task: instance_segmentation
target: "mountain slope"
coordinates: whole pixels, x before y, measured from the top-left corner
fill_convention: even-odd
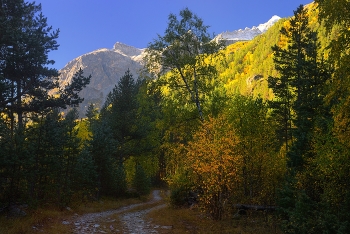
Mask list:
[[[83,55],[69,62],[64,68],[60,70],[60,78],[59,80],[60,86],[70,83],[71,80],[75,72],[82,68],[86,76],[91,75],[92,76],[90,84],[86,88],[81,91],[80,96],[84,98],[84,102],[79,106],[79,114],[82,118],[85,114],[86,108],[89,103],[94,103],[99,109],[103,104],[108,94],[118,82],[128,68],[136,80],[138,72],[141,68],[143,50],[117,42],[112,49],[99,49]]]
[[[273,96],[272,90],[268,88],[267,80],[269,76],[275,77],[279,75],[275,68],[273,60],[273,52],[271,47],[277,44],[287,42],[281,42],[280,29],[285,26],[289,25],[288,18],[283,18],[275,23],[264,33],[249,41],[242,41],[228,46],[225,50],[226,58],[225,63],[218,64],[219,73],[219,77],[225,85],[228,93],[231,94],[239,93],[245,95],[252,95],[255,97],[261,97],[265,99],[271,99]],[[318,39],[320,44],[319,53],[320,56],[327,54],[327,47],[330,39],[336,37],[336,29],[331,35],[327,35],[324,25],[320,24],[317,18],[318,17],[318,13],[314,4],[310,4],[305,6],[309,13],[309,25],[311,30],[318,33]]]

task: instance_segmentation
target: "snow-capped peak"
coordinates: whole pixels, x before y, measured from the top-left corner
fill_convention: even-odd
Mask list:
[[[260,24],[257,28],[263,33],[275,23],[282,18],[276,15],[274,15],[269,21],[263,24]]]
[[[227,45],[240,41],[252,40],[255,36],[259,35],[265,32],[275,23],[280,19],[282,18],[278,17],[280,16],[274,15],[269,21],[265,23],[258,26],[254,26],[251,28],[246,27],[245,29],[241,29],[233,31],[227,31],[220,34],[213,39],[217,41],[221,40],[225,41],[226,45]]]

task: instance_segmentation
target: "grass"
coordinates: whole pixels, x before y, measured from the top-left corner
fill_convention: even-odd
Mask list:
[[[27,211],[27,216],[18,218],[8,218],[4,216],[0,216],[0,234],[11,234],[38,233],[38,230],[42,230],[47,233],[68,233],[69,231],[69,227],[60,225],[65,218],[65,217],[70,216],[70,212],[67,210],[62,211],[56,208],[49,207],[51,208],[41,208],[31,211]],[[48,232],[46,230],[51,230]]]
[[[219,221],[214,221],[197,209],[190,209],[182,208],[176,209],[169,207],[163,209],[154,211],[148,214],[148,219],[151,219],[155,223],[161,226],[172,226],[172,230],[166,230],[158,229],[159,233],[200,233],[227,233],[234,234],[232,233],[249,234],[259,234],[274,233],[279,234],[283,232],[278,229],[276,222],[271,214],[268,216],[262,213],[256,212],[248,212],[248,214],[235,219],[229,218]]]
[[[273,214],[268,214],[256,211],[248,211],[247,215],[237,216],[234,218],[226,218],[220,221],[214,221],[207,215],[202,212],[196,207],[192,209],[186,208],[173,208],[169,206],[165,208],[152,211],[147,216],[147,218],[156,224],[167,227],[171,226],[173,229],[163,229],[161,228],[157,229],[158,233],[176,234],[187,233],[196,234],[194,233],[210,234],[214,233],[247,234],[267,234],[265,233],[274,234],[280,234],[284,233],[278,228],[278,222]],[[164,193],[163,195],[164,200],[168,200]]]

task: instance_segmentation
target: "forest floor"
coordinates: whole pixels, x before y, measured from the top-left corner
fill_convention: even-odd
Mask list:
[[[57,210],[48,207],[38,209],[32,212],[25,217],[13,219],[9,219],[5,217],[0,217],[0,234],[9,234],[26,233],[30,234],[39,233],[85,234],[96,233],[146,234],[150,233],[169,234],[196,233],[214,234],[219,233],[261,234],[266,233],[282,233],[278,227],[278,221],[274,215],[258,212],[249,212],[245,215],[240,217],[229,217],[219,221],[214,221],[206,214],[200,211],[198,207],[186,208],[174,208],[168,205],[169,194],[167,190],[157,190],[152,191],[149,197],[138,199],[131,199],[113,200],[105,199],[91,203],[84,204],[74,207],[68,207],[63,210]]]
[[[239,233],[244,234],[281,233],[272,214],[268,215],[260,212],[253,212],[241,217],[229,218],[219,221],[214,221],[207,215],[199,211],[198,207],[188,208],[172,208],[167,204],[168,196],[168,192],[163,190],[154,190],[148,201],[143,202],[126,206],[112,210],[94,213],[88,213],[74,218],[69,222],[72,229],[72,233],[82,234],[93,233],[110,233],[141,234],[156,233],[165,234],[198,233],[219,233]]]

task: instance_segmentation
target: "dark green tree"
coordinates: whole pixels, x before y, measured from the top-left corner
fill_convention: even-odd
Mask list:
[[[140,82],[140,86],[137,97],[138,105],[138,124],[142,137],[139,145],[142,150],[141,155],[146,157],[151,160],[157,157],[158,161],[158,167],[153,171],[146,171],[151,176],[155,176],[152,178],[152,182],[158,185],[164,184],[163,178],[165,177],[165,162],[164,153],[161,147],[162,138],[164,137],[164,133],[160,123],[163,118],[162,107],[162,103],[163,97],[158,85],[151,79],[145,78]]]
[[[95,168],[96,168],[97,178],[96,188],[98,193],[93,195],[98,198],[105,195],[112,196],[120,196],[125,194],[127,188],[126,183],[125,174],[123,166],[114,156],[116,154],[118,143],[116,139],[114,139],[113,134],[111,127],[108,122],[103,119],[100,119],[93,124],[91,128],[92,132],[91,139],[87,142],[86,149],[94,162]]]
[[[350,78],[349,74],[350,64],[350,17],[349,13],[350,9],[350,3],[346,0],[340,0],[336,1],[328,0],[315,0],[319,13],[318,22],[326,26],[326,31],[328,38],[328,44],[329,54],[328,61],[334,68],[326,99],[326,103],[330,106],[332,115],[327,125],[328,129],[326,133],[321,133],[317,138],[317,149],[318,157],[313,162],[314,169],[311,174],[318,177],[321,192],[323,191],[320,203],[322,204],[321,208],[322,216],[318,223],[321,223],[323,227],[323,232],[334,233],[350,233],[350,217],[349,213],[350,207],[349,173],[350,169],[350,111]]]
[[[0,88],[2,92],[0,94],[0,107],[1,111],[6,113],[10,119],[11,127],[13,131],[17,122],[19,129],[23,129],[24,119],[31,116],[31,113],[37,113],[52,107],[61,107],[65,108],[68,105],[76,105],[82,101],[76,94],[89,82],[90,78],[83,77],[81,69],[73,78],[73,83],[61,89],[58,85],[58,71],[53,68],[49,68],[48,65],[54,64],[54,60],[49,60],[48,53],[58,48],[57,39],[59,34],[59,30],[52,30],[52,27],[47,25],[47,19],[41,12],[41,5],[36,5],[35,2],[29,3],[22,0],[3,0],[0,4]],[[61,95],[58,98],[53,95],[56,88]]]
[[[133,186],[136,191],[140,196],[149,194],[151,190],[151,181],[149,177],[146,173],[144,169],[141,164],[137,163],[136,162],[135,169],[135,174],[133,180]]]
[[[66,206],[71,200],[74,193],[78,193],[78,187],[75,186],[80,178],[75,177],[76,172],[77,162],[80,156],[81,140],[77,137],[78,131],[76,127],[77,110],[73,109],[67,113],[66,118],[63,118],[58,109],[56,109],[41,118],[26,130],[26,145],[25,150],[28,151],[27,156],[23,161],[25,177],[24,179],[28,185],[22,187],[24,193],[27,187],[28,195],[33,202],[43,201],[52,202],[60,206]]]
[[[311,151],[311,139],[315,121],[322,108],[324,95],[323,88],[326,81],[329,75],[324,63],[319,59],[318,50],[317,33],[310,31],[307,12],[302,5],[294,12],[294,16],[290,19],[290,26],[281,28],[281,35],[288,39],[286,48],[276,45],[273,47],[275,68],[279,73],[280,77],[269,77],[268,82],[274,93],[275,97],[270,103],[274,115],[279,124],[280,137],[283,141],[289,156],[289,163],[291,167],[295,169],[301,167],[305,158]]]
[[[139,125],[140,124],[138,114],[138,103],[137,96],[140,85],[134,79],[129,70],[125,72],[124,76],[120,78],[119,82],[108,96],[101,113],[101,120],[107,122],[111,129],[114,138],[118,143],[118,148],[114,156],[122,163],[127,157],[138,155],[139,148],[138,145],[142,136],[142,130]]]
[[[88,107],[86,112],[86,116],[90,125],[96,120],[98,116],[98,111],[96,107],[95,109],[95,105],[92,103],[90,103]]]
[[[320,201],[323,195],[319,178],[315,172],[313,163],[317,157],[315,140],[322,131],[328,129],[324,125],[325,120],[330,114],[324,104],[326,82],[330,78],[330,73],[322,57],[319,53],[319,46],[317,33],[310,30],[308,11],[302,5],[297,8],[287,27],[282,28],[281,35],[287,39],[285,47],[277,46],[273,47],[275,67],[280,74],[277,78],[269,77],[269,85],[273,90],[277,100],[270,103],[274,113],[283,124],[279,128],[283,130],[289,169],[285,187],[281,190],[279,202],[281,213],[284,220],[283,225],[284,231],[288,233],[320,233],[325,228],[318,224],[322,222],[322,205]]]
[[[81,69],[74,76],[71,84],[60,88],[58,81],[58,70],[48,67],[55,62],[47,57],[49,52],[58,49],[57,41],[59,30],[53,30],[47,23],[47,19],[41,12],[41,5],[20,0],[2,0],[0,4],[0,107],[1,117],[6,125],[7,137],[2,140],[6,143],[0,165],[1,176],[0,180],[8,181],[3,190],[4,197],[9,203],[28,199],[30,196],[33,200],[47,200],[56,201],[61,204],[68,202],[71,195],[71,183],[75,160],[79,150],[74,128],[74,115],[69,114],[66,121],[62,121],[58,108],[64,108],[77,105],[83,100],[77,95],[89,82],[91,77],[84,77]],[[66,180],[60,180],[63,176]]]
[[[94,159],[92,153],[91,155],[85,146],[80,152],[75,165],[73,177],[74,177],[73,185],[75,197],[80,198],[82,201],[96,199],[96,190],[98,187],[98,181],[97,166]]]

